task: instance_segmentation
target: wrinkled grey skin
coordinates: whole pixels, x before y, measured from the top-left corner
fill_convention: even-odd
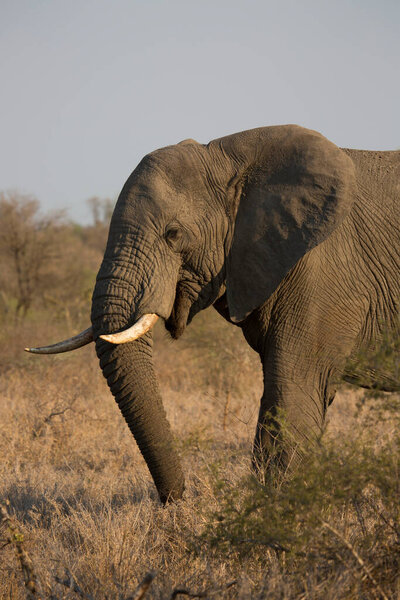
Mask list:
[[[320,433],[327,407],[334,397],[332,378],[342,368],[344,359],[359,345],[378,338],[383,324],[393,327],[398,313],[400,250],[400,152],[375,152],[340,149],[316,132],[291,125],[255,129],[218,139],[204,146],[191,140],[147,154],[131,175],[122,190],[112,218],[106,251],[93,294],[92,323],[97,352],[103,372],[147,463],[163,502],[180,498],[184,489],[184,478],[162,404],[153,365],[151,332],[134,342],[116,346],[98,339],[99,335],[123,330],[147,312],[159,315],[174,338],[179,337],[196,313],[212,304],[228,320],[240,327],[250,346],[260,354],[264,375],[264,387],[254,447],[254,460],[257,465],[268,456],[276,439],[268,433],[272,415],[282,408],[295,440],[309,440]],[[283,463],[291,454],[281,439]]]

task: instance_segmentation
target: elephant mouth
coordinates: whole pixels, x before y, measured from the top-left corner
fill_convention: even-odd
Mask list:
[[[185,291],[179,286],[178,286],[170,316],[164,319],[165,327],[170,334],[174,339],[178,339],[183,333],[187,325],[190,321],[190,312],[193,302]],[[113,344],[121,344],[135,340],[151,329],[161,315],[154,313],[146,313],[130,327],[119,332],[110,334],[105,334],[98,336],[102,339]]]
[[[174,303],[170,316],[165,321],[165,327],[170,334],[172,338],[177,339],[182,335],[189,321],[189,315],[192,304],[192,301],[184,290],[179,286],[178,286]]]

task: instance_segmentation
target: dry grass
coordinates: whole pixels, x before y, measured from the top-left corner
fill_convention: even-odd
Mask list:
[[[228,488],[242,481],[250,472],[250,454],[262,385],[258,359],[240,338],[240,333],[212,314],[201,317],[182,341],[172,344],[158,331],[156,362],[168,416],[177,435],[176,442],[182,456],[187,480],[187,488],[184,500],[166,508],[161,508],[145,464],[102,378],[92,347],[82,349],[73,354],[56,357],[24,356],[19,350],[28,343],[41,343],[59,335],[61,329],[40,333],[36,324],[29,324],[24,333],[14,330],[13,340],[0,352],[0,502],[9,501],[8,511],[16,528],[23,536],[24,549],[32,560],[41,598],[90,598],[115,600],[132,597],[137,584],[152,570],[157,573],[145,598],[166,599],[173,597],[173,590],[179,588],[211,598],[334,598],[352,598],[351,574],[363,584],[363,598],[377,598],[383,594],[370,582],[368,595],[368,578],[347,547],[348,564],[322,574],[317,570],[297,574],[284,557],[269,548],[242,556],[234,547],[224,552],[199,538],[209,523],[209,512],[217,511],[220,502],[215,473],[223,469]],[[0,553],[0,598],[17,600],[28,597],[12,542],[8,543]],[[330,412],[330,435],[341,437],[352,434],[358,418],[355,413],[357,393],[346,391],[340,393]],[[346,530],[346,541],[355,549],[357,528]],[[339,536],[343,530],[344,513],[333,521]],[[210,319],[218,331],[209,338]],[[76,582],[75,589],[66,588],[66,582]],[[7,536],[4,526],[0,533],[5,543]]]

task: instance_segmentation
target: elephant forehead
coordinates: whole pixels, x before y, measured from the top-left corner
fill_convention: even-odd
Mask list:
[[[186,190],[179,191],[174,188],[162,172],[160,173],[158,169],[151,169],[133,179],[126,194],[122,194],[118,202],[116,209],[119,219],[126,219],[137,224],[148,225],[146,224],[163,225],[174,219],[179,218],[185,215],[190,215],[193,211],[193,196]]]
[[[190,143],[186,143],[160,149],[153,152],[144,159],[149,170],[158,174],[175,192],[187,194],[195,194],[206,188],[212,169],[207,152],[200,144]]]
[[[129,188],[127,196],[127,200],[138,208],[143,206],[145,210],[162,211],[188,209],[210,197],[211,190],[209,184],[210,178],[205,171],[204,165],[199,158],[176,147],[172,147],[155,151],[144,158],[132,174],[127,183]]]

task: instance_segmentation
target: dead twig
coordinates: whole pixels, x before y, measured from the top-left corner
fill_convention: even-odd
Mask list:
[[[34,571],[33,564],[28,554],[23,547],[24,536],[17,528],[8,512],[7,507],[9,503],[7,501],[6,505],[0,505],[1,522],[5,525],[8,530],[7,543],[14,545],[16,552],[17,559],[21,567],[28,600],[41,600],[38,590],[37,579],[36,575]]]
[[[231,394],[229,390],[226,395],[226,398],[224,406],[223,417],[223,431],[226,431],[227,423],[228,411],[231,398]]]
[[[49,423],[53,417],[58,416],[65,414],[68,410],[73,410],[72,407],[72,405],[70,405],[63,408],[64,409],[56,410],[52,411],[47,417],[45,417],[43,422],[45,423]]]
[[[78,396],[76,395],[68,405],[61,408],[56,407],[45,417],[38,424],[32,431],[33,437],[37,437],[41,435],[44,429],[45,425],[50,424],[53,418],[57,416],[62,416],[68,411],[74,412],[73,406]]]
[[[211,595],[219,594],[223,591],[228,589],[233,586],[237,584],[237,580],[233,580],[221,588],[213,590],[208,590],[200,592],[192,592],[184,588],[175,588],[172,592],[168,600],[173,600],[179,595],[183,595],[187,596],[191,598],[205,598]]]
[[[93,596],[86,593],[81,588],[73,578],[67,569],[66,571],[66,579],[62,579],[58,576],[54,576],[55,581],[60,584],[72,591],[78,595],[85,600],[94,600]]]
[[[154,579],[157,573],[155,572],[149,572],[143,579],[136,589],[133,595],[124,600],[141,600],[144,596],[148,590]]]
[[[386,594],[371,573],[370,570],[362,558],[358,553],[352,544],[336,529],[328,523],[324,521],[321,521],[321,524],[335,535],[350,551],[360,566],[362,570],[366,576],[371,582],[384,600],[390,600]]]

